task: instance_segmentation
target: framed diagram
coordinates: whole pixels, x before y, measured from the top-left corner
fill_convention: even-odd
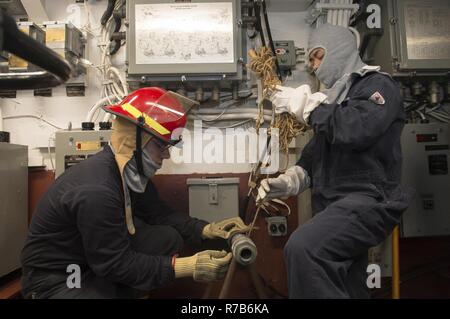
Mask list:
[[[241,56],[241,38],[237,18],[239,14],[236,0],[221,1],[203,0],[188,2],[179,2],[160,0],[132,0],[128,2],[129,26],[127,37],[127,49],[128,73],[132,75],[149,74],[169,75],[174,74],[226,74],[238,72],[238,61]]]

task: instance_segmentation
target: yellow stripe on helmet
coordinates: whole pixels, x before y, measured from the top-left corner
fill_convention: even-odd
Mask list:
[[[166,128],[156,121],[144,113],[141,112],[132,105],[130,103],[126,103],[122,105],[122,109],[126,111],[132,115],[137,118],[141,116],[143,116],[146,124],[157,132],[162,135],[165,135],[170,134],[170,131],[166,129]]]

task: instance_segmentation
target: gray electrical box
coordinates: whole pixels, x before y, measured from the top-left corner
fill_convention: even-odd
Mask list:
[[[127,5],[127,52],[128,78],[130,82],[176,81],[180,82],[193,81],[204,81],[241,80],[246,57],[243,44],[243,29],[239,22],[241,18],[241,9],[240,0],[199,0],[185,1],[163,0],[128,0]]]
[[[297,63],[296,60],[296,50],[294,41],[285,41],[279,40],[274,42],[274,46],[276,57],[277,55],[278,64],[281,70],[290,70],[295,67]]]
[[[239,178],[200,178],[202,179],[192,178],[187,180],[187,184],[189,192],[189,210],[190,216],[205,220],[211,222],[223,219],[239,216]]]
[[[72,70],[71,78],[65,83],[67,96],[85,96],[86,76],[86,67],[79,63],[81,59],[85,58],[86,52],[86,39],[81,31],[70,23],[54,21],[47,21],[43,23],[46,33],[46,45],[70,63]],[[51,90],[40,90],[34,95],[51,96]]]
[[[85,56],[86,39],[84,37],[82,32],[70,23],[51,21],[46,21],[44,24],[46,35],[46,45],[68,61],[74,68],[72,76],[76,76],[86,73],[86,68],[79,63],[79,59],[84,58]]]
[[[382,66],[382,70],[396,76],[409,75],[413,73],[419,75],[446,75],[450,67],[450,1],[446,0],[372,0],[370,3],[380,4],[383,34],[374,48],[374,63]]]
[[[110,140],[111,130],[90,131],[76,130],[62,130],[55,133],[56,174],[56,178],[64,172],[64,171],[72,166],[77,164],[100,151]]]
[[[16,145],[5,143],[0,143],[0,257],[0,277],[20,268],[20,254],[24,244],[27,235],[28,223],[28,146]]]
[[[417,196],[403,215],[402,228],[403,237],[436,236],[450,235],[450,178],[448,169],[449,163],[449,124],[430,123],[428,124],[407,124],[403,130],[402,139],[403,161],[402,184],[413,188],[417,191]]]

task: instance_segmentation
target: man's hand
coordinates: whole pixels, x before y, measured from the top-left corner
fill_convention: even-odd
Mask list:
[[[194,280],[204,282],[217,281],[223,279],[227,273],[230,262],[232,258],[232,254],[225,251],[206,250],[189,257],[180,258],[176,258],[174,262],[175,278],[189,277],[193,277]]]
[[[236,217],[228,219],[222,221],[210,223],[203,228],[202,234],[204,238],[210,239],[217,238],[221,238],[227,240],[235,234],[240,233],[245,233],[249,231],[250,227],[244,224],[244,223],[240,217]]]
[[[310,181],[309,177],[307,173],[302,167],[298,166],[294,166],[290,168],[284,173],[280,175],[276,178],[271,178],[265,179],[261,181],[261,185],[258,190],[258,193],[256,201],[258,205],[268,199],[280,198],[283,199],[296,195],[302,192],[310,186]]]
[[[275,92],[270,95],[270,100],[275,107],[275,111],[277,114],[286,112],[294,115],[299,122],[307,124],[309,120],[309,117],[312,112],[316,108],[327,99],[327,96],[319,92],[312,94],[309,85],[303,85],[297,88],[293,88],[281,86],[277,86]]]

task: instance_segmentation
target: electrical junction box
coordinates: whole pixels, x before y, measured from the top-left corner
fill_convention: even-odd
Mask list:
[[[450,184],[449,165],[449,125],[444,123],[429,123],[427,124],[406,124],[403,131],[402,138],[403,163],[402,178],[402,185],[415,189],[417,195],[403,215],[402,226],[402,237],[439,236],[445,236],[450,235],[450,203],[449,188]]]
[[[379,40],[373,48],[373,59],[372,64],[381,66],[383,71],[395,76],[404,76],[408,77],[412,75],[435,76],[446,76],[450,68],[450,29],[450,1],[446,0],[372,0],[369,4],[378,4],[381,9],[381,22],[382,34]]]
[[[100,131],[90,130],[86,131],[80,130],[62,130],[55,133],[55,143],[56,169],[55,176],[56,178],[63,173],[67,169],[83,161],[93,155],[102,150],[105,145],[107,145],[110,140],[112,130],[98,130]]]
[[[84,96],[85,92],[86,80],[85,76],[87,71],[85,67],[80,63],[80,59],[86,58],[86,39],[80,30],[70,23],[54,21],[47,21],[43,23],[46,33],[46,45],[67,61],[72,67],[72,75],[68,82],[65,83],[67,96]],[[35,95],[51,96],[51,92],[47,90],[43,90]]]
[[[127,7],[127,78],[131,86],[155,84],[166,86],[174,85],[183,82],[184,87],[193,82],[201,82],[204,89],[208,89],[212,85],[217,85],[219,81],[221,87],[229,86],[243,79],[244,66],[247,58],[245,29],[242,25],[241,16],[241,0],[195,0],[185,1],[163,0],[127,0]]]
[[[277,55],[278,64],[281,70],[286,71],[286,70],[290,70],[296,66],[296,50],[295,46],[294,41],[274,41],[274,46],[276,57]]]
[[[239,216],[239,178],[191,178],[186,180],[189,192],[189,210],[190,216],[211,222]]]

